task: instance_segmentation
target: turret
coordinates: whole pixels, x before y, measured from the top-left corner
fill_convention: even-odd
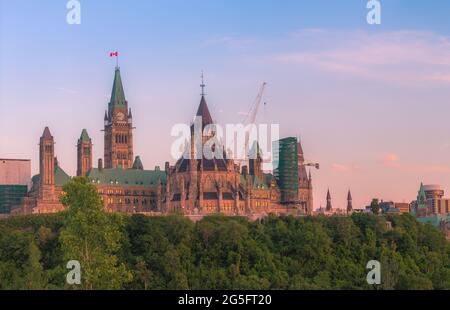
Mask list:
[[[348,191],[347,202],[347,214],[351,214],[353,210],[352,203],[352,198],[350,190]]]
[[[40,180],[40,197],[51,201],[54,197],[55,175],[54,171],[55,169],[54,142],[53,136],[52,136],[48,127],[45,127],[43,134],[40,139],[39,150],[40,148],[39,158],[40,166],[39,164]]]
[[[92,142],[90,138],[86,129],[83,129],[80,137],[77,144],[77,176],[86,176],[88,172],[92,169]]]
[[[326,197],[327,202],[326,207],[326,211],[331,211],[333,210],[331,202],[331,195],[329,190],[328,188],[327,195],[327,199]]]

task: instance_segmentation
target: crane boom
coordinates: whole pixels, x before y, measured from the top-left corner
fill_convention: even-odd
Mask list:
[[[261,86],[257,96],[252,106],[243,123],[247,125],[248,124],[252,124],[255,122],[258,111],[261,103],[265,88],[267,84],[266,82],[263,82]]]
[[[243,122],[243,124],[247,126],[248,125],[253,124],[255,123],[257,114],[261,103],[265,88],[267,84],[266,82],[263,82],[261,86],[253,104],[249,112],[246,116]],[[249,150],[249,146],[250,140],[249,133],[246,133],[244,149],[244,155],[246,159],[248,155],[247,152]]]

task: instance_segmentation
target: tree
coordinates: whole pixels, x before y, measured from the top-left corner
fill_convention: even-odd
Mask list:
[[[120,289],[124,283],[131,281],[132,276],[123,263],[119,262],[117,254],[121,247],[123,237],[121,229],[123,225],[122,219],[118,214],[108,216],[103,210],[102,202],[94,186],[85,178],[77,177],[63,187],[65,194],[61,199],[64,206],[68,207],[65,226],[60,232],[60,240],[66,262],[72,260],[78,260],[81,265],[81,280],[83,289]]]
[[[378,214],[380,210],[379,201],[379,200],[375,198],[373,199],[372,200],[372,201],[370,205],[370,209],[374,214]]]

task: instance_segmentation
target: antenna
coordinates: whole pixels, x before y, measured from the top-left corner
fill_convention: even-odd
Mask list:
[[[201,92],[202,97],[205,95],[204,90],[204,89],[206,85],[204,83],[204,74],[202,69],[201,78],[201,84],[200,86],[202,90],[202,94]]]

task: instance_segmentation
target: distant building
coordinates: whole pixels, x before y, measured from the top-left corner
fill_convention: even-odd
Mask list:
[[[23,199],[27,193],[31,176],[31,162],[27,159],[0,159],[0,214],[8,214],[13,207],[21,204]]]
[[[446,235],[447,239],[450,239],[450,218],[449,214],[450,210],[450,199],[443,198],[444,196],[444,190],[438,185],[425,185],[421,184],[419,190],[417,199],[411,203],[411,214],[415,216],[419,222],[425,223],[429,223],[436,227],[440,228]]]
[[[384,214],[398,214],[409,213],[410,205],[411,204],[405,203],[398,203],[390,201],[388,202],[383,202],[382,200],[379,204],[380,208]]]
[[[316,214],[322,214],[320,215],[330,216],[335,214],[335,212],[332,206],[332,200],[329,188],[327,191],[326,200],[326,206],[324,209],[322,206],[318,209],[316,210]]]
[[[402,214],[411,212],[410,211],[410,204],[408,203],[394,203],[394,207],[399,210],[399,212]]]
[[[31,161],[28,159],[0,159],[0,185],[29,185],[31,176]]]
[[[424,217],[432,216],[438,214],[446,216],[450,213],[450,198],[444,198],[444,190],[438,185],[425,185],[421,184],[419,190],[417,199],[411,203],[411,211],[417,218]]]

